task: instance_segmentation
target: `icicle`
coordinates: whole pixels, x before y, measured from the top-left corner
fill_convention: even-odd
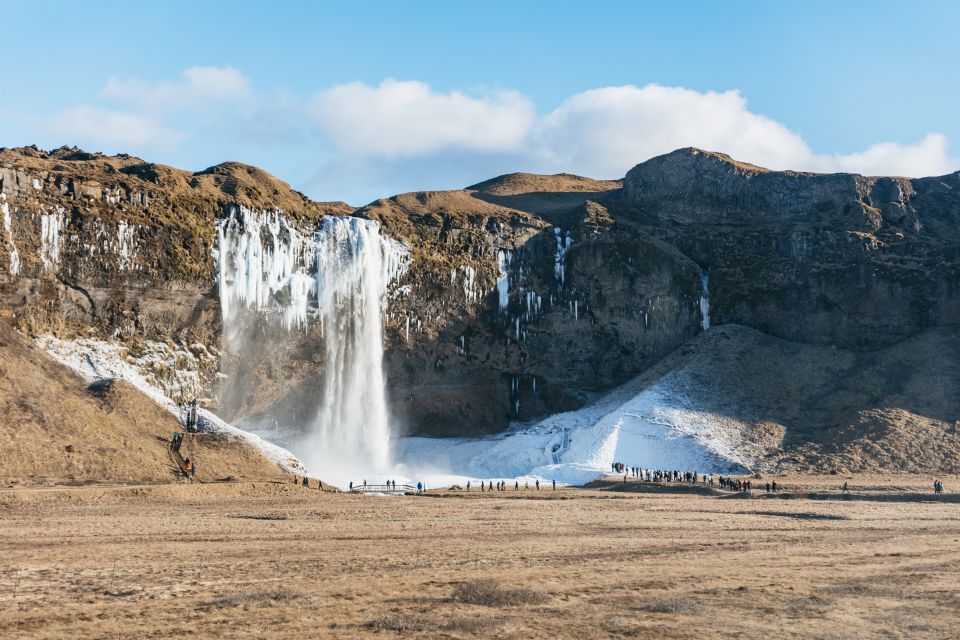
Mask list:
[[[464,284],[463,286],[466,304],[473,302],[476,296],[474,292],[476,271],[472,266],[464,266]]]
[[[710,329],[710,313],[709,290],[709,272],[701,268],[700,273],[700,278],[702,291],[699,301],[699,305],[701,313],[701,326],[704,331]]]
[[[41,241],[40,258],[43,271],[53,271],[59,263],[61,238],[60,233],[63,226],[63,218],[64,208],[57,206],[55,213],[41,213]]]
[[[6,234],[9,251],[9,257],[10,263],[9,268],[11,276],[18,276],[20,267],[20,257],[14,242],[12,230],[12,221],[9,208],[9,204],[6,201],[6,194],[0,193],[0,211],[3,217],[3,224]]]
[[[568,233],[564,236],[558,227],[554,227],[554,231],[556,243],[555,260],[554,270],[556,279],[558,284],[558,288],[562,288],[564,284],[565,274],[565,257],[572,243],[572,239]]]
[[[498,250],[497,255],[499,275],[496,281],[496,288],[498,296],[499,307],[501,311],[505,310],[509,304],[509,275],[507,270],[511,261],[511,253]]]

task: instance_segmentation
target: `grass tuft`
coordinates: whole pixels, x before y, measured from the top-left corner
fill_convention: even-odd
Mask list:
[[[707,608],[702,604],[696,600],[680,597],[672,597],[667,599],[646,604],[637,608],[640,610],[655,613],[686,614],[697,614],[702,612]]]
[[[485,578],[470,580],[457,586],[453,595],[453,600],[461,603],[496,607],[503,606],[532,605],[545,603],[550,599],[550,595],[543,591],[523,587],[517,588],[504,587],[492,579]]]

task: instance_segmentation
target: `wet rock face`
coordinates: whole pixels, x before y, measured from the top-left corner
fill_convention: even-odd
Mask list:
[[[702,330],[706,308],[712,324],[737,323],[798,342],[866,350],[894,343],[929,327],[960,325],[960,174],[916,180],[769,171],[689,148],[637,165],[620,184],[567,176],[507,175],[461,191],[406,194],[374,202],[354,214],[380,222],[383,232],[407,244],[412,262],[390,293],[384,333],[386,375],[394,420],[407,432],[434,435],[474,435],[502,430],[507,424],[573,408],[639,374]],[[49,154],[28,150],[0,151],[0,191],[9,211],[0,234],[0,297],[3,314],[28,332],[94,333],[125,341],[151,339],[219,346],[221,327],[214,252],[216,220],[237,203],[258,210],[281,209],[305,231],[324,214],[350,212],[346,205],[313,203],[253,167],[228,163],[194,175],[128,158],[61,150]],[[321,330],[309,326],[278,342],[262,323],[248,326],[244,358],[222,360],[223,383],[211,390],[226,417],[277,416],[280,423],[303,426],[313,420],[326,369]],[[701,306],[706,282],[710,304]]]

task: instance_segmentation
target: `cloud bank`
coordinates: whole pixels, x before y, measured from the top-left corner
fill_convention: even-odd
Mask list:
[[[539,171],[566,171],[604,177],[619,177],[638,162],[683,147],[693,146],[726,153],[735,158],[774,169],[792,169],[825,172],[836,171],[917,176],[947,173],[955,166],[944,135],[930,134],[915,144],[880,143],[854,154],[815,154],[801,136],[781,123],[750,111],[745,98],[738,91],[706,92],[657,85],[609,87],[585,91],[569,97],[555,109],[537,118],[532,102],[515,92],[500,92],[474,98],[458,92],[437,93],[424,83],[387,80],[376,87],[355,82],[315,94],[308,115],[324,137],[342,154],[355,158],[408,158],[455,150],[486,154],[517,154]]]
[[[305,100],[282,90],[259,91],[243,73],[232,67],[195,66],[168,81],[110,78],[88,104],[76,105],[34,120],[38,132],[61,143],[77,144],[109,152],[125,151],[181,157],[228,158],[263,164],[267,147],[300,169],[300,187],[321,197],[363,198],[411,188],[451,188],[507,171],[570,172],[596,177],[621,177],[635,164],[681,147],[693,146],[729,154],[736,159],[775,169],[913,176],[941,175],[957,169],[960,162],[950,154],[948,139],[936,131],[911,144],[883,141],[853,153],[815,152],[799,133],[773,118],[753,112],[739,90],[701,92],[681,87],[624,85],[591,89],[568,97],[553,109],[540,112],[531,100],[516,90],[439,91],[424,82],[390,79],[374,84],[355,82],[320,89]]]

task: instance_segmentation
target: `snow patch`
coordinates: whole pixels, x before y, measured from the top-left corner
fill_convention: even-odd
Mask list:
[[[689,383],[681,374],[671,372],[646,388],[633,381],[615,390],[599,401],[576,411],[554,415],[534,425],[522,426],[505,434],[475,439],[448,439],[413,437],[400,439],[395,449],[401,468],[443,482],[464,482],[468,479],[531,479],[552,480],[568,484],[584,484],[608,472],[615,461],[650,469],[692,471],[711,473],[738,471],[751,468],[750,460],[740,452],[735,428],[723,417],[702,408],[688,397],[685,388]],[[518,383],[514,378],[511,389],[515,389]]]
[[[61,340],[53,336],[47,335],[36,338],[35,343],[50,354],[53,358],[70,368],[89,381],[113,378],[125,380],[180,420],[182,408],[152,383],[155,372],[143,371],[143,367],[150,369],[157,358],[148,356],[139,360],[126,355],[127,348],[121,344],[93,339]],[[206,409],[199,410],[201,428],[207,432],[228,434],[242,439],[259,450],[269,459],[288,472],[301,474],[306,473],[302,463],[291,453],[252,434],[234,427]]]

